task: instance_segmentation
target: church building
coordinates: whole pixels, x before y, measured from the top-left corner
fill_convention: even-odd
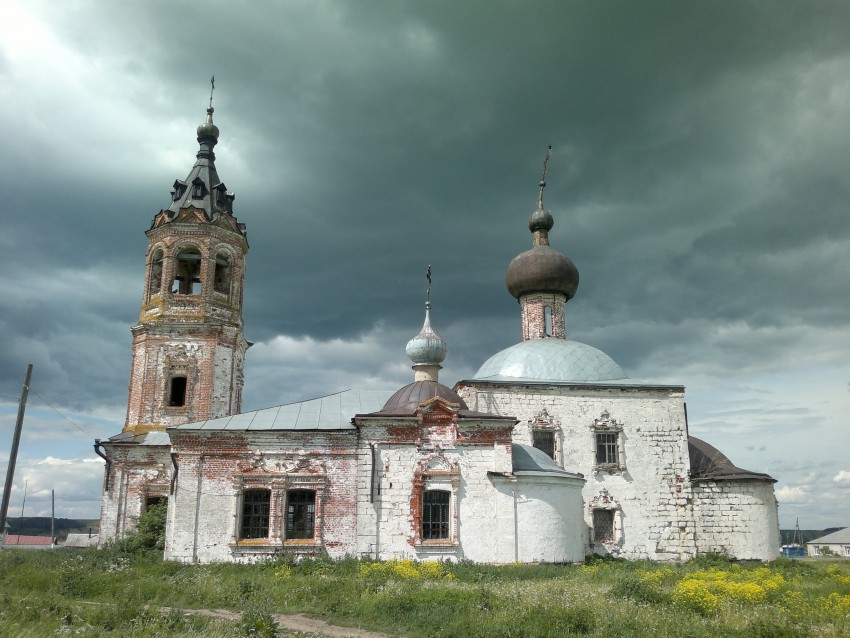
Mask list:
[[[507,290],[518,300],[522,341],[488,358],[473,377],[447,387],[438,376],[449,349],[431,323],[430,274],[423,329],[406,344],[414,381],[397,390],[351,390],[310,400],[246,413],[241,412],[244,362],[250,343],[244,338],[242,312],[247,232],[233,214],[234,196],[217,177],[214,149],[219,136],[211,108],[197,131],[198,157],[186,180],[175,180],[169,205],[155,216],[149,230],[141,313],[133,335],[127,419],[121,434],[95,442],[95,451],[106,461],[101,514],[100,543],[127,535],[148,506],[165,499],[168,504],[165,558],[184,562],[253,561],[285,553],[392,558],[470,560],[481,562],[577,562],[594,553],[637,559],[684,561],[706,552],[721,552],[738,559],[772,560],[780,548],[777,508],[771,476],[737,468],[717,449],[688,433],[683,386],[652,384],[630,379],[611,357],[591,346],[566,338],[566,306],[576,293],[580,274],[571,260],[551,247],[547,236],[555,221],[544,207],[545,167],[536,207],[529,220],[533,247],[513,259],[507,271]]]

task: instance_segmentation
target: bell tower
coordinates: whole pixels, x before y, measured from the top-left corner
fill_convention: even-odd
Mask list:
[[[250,345],[244,338],[242,312],[245,259],[248,247],[245,225],[238,222],[233,213],[234,196],[219,179],[214,162],[219,129],[213,122],[212,98],[206,119],[197,129],[198,150],[194,166],[186,179],[173,182],[170,205],[155,216],[147,235],[146,275],[139,323],[132,328],[132,358],[127,415],[124,430],[140,434],[170,426],[229,415],[240,411],[245,353]]]

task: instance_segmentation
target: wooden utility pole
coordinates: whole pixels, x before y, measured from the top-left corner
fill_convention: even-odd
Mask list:
[[[0,505],[0,535],[5,535],[5,527],[17,456],[23,423],[25,408],[31,379],[33,364],[28,364],[26,371],[23,387],[20,399],[16,423],[8,465],[4,491],[2,501]]]
[[[52,544],[55,544],[55,491],[51,489],[51,534]]]

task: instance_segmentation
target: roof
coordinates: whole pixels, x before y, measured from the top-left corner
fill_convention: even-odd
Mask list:
[[[591,346],[575,341],[551,337],[547,338],[530,339],[511,346],[490,357],[479,369],[473,378],[474,381],[535,382],[603,382],[628,379],[624,371],[605,353]]]
[[[513,474],[519,476],[542,475],[561,476],[567,478],[583,479],[583,474],[569,472],[558,466],[545,452],[533,447],[514,443],[512,447],[512,458]]]
[[[464,400],[455,391],[440,383],[430,380],[423,380],[406,385],[394,393],[379,411],[368,413],[359,413],[354,416],[360,418],[386,418],[391,417],[412,418],[423,404],[437,397],[446,402],[456,406],[458,419],[499,420],[517,422],[515,417],[481,412],[470,410]]]
[[[53,545],[53,537],[30,535],[7,534],[4,539],[3,544],[5,546],[49,546]]]
[[[690,435],[688,441],[691,479],[730,480],[760,480],[776,482],[772,477],[767,474],[754,472],[737,467],[721,452],[706,442]]]
[[[151,431],[140,434],[136,434],[131,431],[126,431],[109,438],[108,443],[132,444],[136,445],[157,446],[170,446],[171,442],[168,433],[164,431]]]
[[[424,380],[411,383],[401,388],[393,394],[380,411],[392,414],[413,414],[420,405],[431,398],[438,397],[459,406],[461,410],[468,410],[467,404],[456,392],[444,385],[432,380]]]
[[[332,431],[355,430],[351,420],[355,414],[379,411],[394,392],[390,391],[346,390],[341,392],[308,400],[265,409],[170,427],[168,431],[211,430],[254,431]]]
[[[846,527],[842,529],[812,540],[808,541],[807,544],[850,544],[850,528]]]

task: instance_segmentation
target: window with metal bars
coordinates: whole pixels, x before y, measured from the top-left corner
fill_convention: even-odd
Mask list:
[[[242,513],[240,531],[240,539],[267,538],[269,533],[269,520],[271,495],[270,490],[262,489],[246,490],[242,496]]]
[[[596,432],[596,461],[597,465],[606,465],[615,466],[619,465],[619,456],[618,441],[619,433],[615,432]]]
[[[285,539],[313,539],[315,532],[315,491],[309,490],[292,490],[287,492],[287,507]]]
[[[534,447],[546,453],[550,458],[555,459],[555,432],[552,430],[533,430],[532,434]]]
[[[425,490],[422,496],[422,540],[429,540],[450,539],[450,523],[449,516],[451,495],[449,491],[441,490]]]
[[[604,509],[593,509],[593,533],[595,542],[614,542],[614,510]]]

